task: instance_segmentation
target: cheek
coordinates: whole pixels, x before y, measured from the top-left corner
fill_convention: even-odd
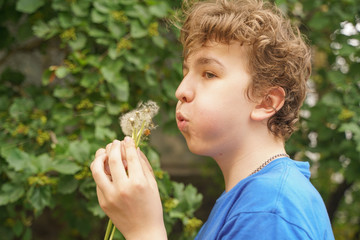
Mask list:
[[[228,123],[229,120],[224,113],[225,112],[220,112],[218,108],[212,107],[214,108],[210,108],[202,109],[202,110],[198,112],[196,120],[196,127],[194,130],[194,136],[196,136],[203,139],[208,139],[209,141],[215,138],[217,138],[223,135],[224,131],[226,131]]]

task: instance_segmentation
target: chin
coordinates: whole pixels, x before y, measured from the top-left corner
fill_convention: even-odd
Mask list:
[[[195,143],[195,145],[193,142],[193,145],[190,141],[186,140],[188,148],[192,153],[200,156],[210,156],[210,154],[208,154],[208,149],[206,148],[204,148],[200,146]]]

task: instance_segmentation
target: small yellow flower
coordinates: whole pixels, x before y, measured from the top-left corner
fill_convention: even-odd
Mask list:
[[[338,117],[341,120],[347,120],[353,117],[355,114],[354,112],[348,109],[345,108],[343,109],[342,110]]]
[[[126,38],[121,38],[121,39],[117,44],[116,50],[119,52],[120,51],[124,49],[126,49],[130,50],[132,48],[132,44],[130,40]]]
[[[157,179],[163,179],[164,175],[164,172],[160,170],[156,170],[155,169],[154,174]]]
[[[81,101],[76,107],[77,110],[88,109],[94,108],[93,107],[93,103],[87,98],[82,100]]]
[[[177,207],[179,203],[179,200],[174,198],[170,198],[164,202],[164,206],[165,212],[169,212],[173,209]]]
[[[68,60],[64,60],[64,63],[66,66],[70,71],[74,71],[76,69],[76,65],[70,61]]]
[[[50,134],[48,132],[44,131],[43,131],[39,129],[37,132],[38,135],[37,135],[36,139],[37,143],[41,146],[46,142],[50,140]]]
[[[60,38],[65,41],[72,40],[76,40],[77,37],[76,36],[75,28],[74,27],[69,29],[68,29],[64,31],[64,32],[60,34]]]
[[[19,134],[27,135],[28,131],[29,131],[29,127],[24,125],[25,124],[20,123],[16,128],[14,132],[13,131],[12,135],[15,136]]]
[[[125,14],[125,12],[123,11],[112,11],[111,14],[112,18],[115,20],[123,23],[127,22],[128,18]]]
[[[27,180],[29,185],[37,185],[41,186],[48,185],[52,185],[56,184],[56,180],[49,177],[43,173],[39,173],[38,175],[34,176],[30,176]]]
[[[81,170],[83,171],[81,171],[74,176],[75,179],[79,180],[89,177],[91,177],[91,173],[89,169],[89,167],[85,167]]]
[[[148,28],[148,32],[150,36],[157,36],[159,35],[158,28],[158,22],[154,22],[150,24]]]
[[[194,217],[194,218],[189,219],[186,223],[185,226],[184,230],[186,234],[192,235],[190,234],[194,233],[202,224],[202,221],[201,220]]]

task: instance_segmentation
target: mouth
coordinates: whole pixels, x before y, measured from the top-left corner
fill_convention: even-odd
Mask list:
[[[185,131],[187,129],[188,121],[180,112],[177,112],[176,115],[177,125],[180,131]]]

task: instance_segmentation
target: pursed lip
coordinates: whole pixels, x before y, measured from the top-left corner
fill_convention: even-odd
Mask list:
[[[186,130],[187,127],[188,119],[181,114],[183,113],[177,112],[176,111],[176,115],[177,125],[180,131],[182,131]]]

